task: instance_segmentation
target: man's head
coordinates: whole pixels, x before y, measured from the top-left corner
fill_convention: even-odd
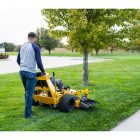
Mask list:
[[[28,32],[28,41],[31,42],[36,42],[37,41],[37,37],[35,33],[34,32],[30,32],[29,34]]]

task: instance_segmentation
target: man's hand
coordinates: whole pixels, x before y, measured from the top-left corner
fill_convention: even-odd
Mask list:
[[[45,71],[43,74],[42,72],[42,76],[46,75]]]

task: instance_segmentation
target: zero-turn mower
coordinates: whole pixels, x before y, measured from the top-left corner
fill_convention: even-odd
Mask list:
[[[60,111],[65,112],[70,112],[75,107],[80,108],[88,108],[96,104],[97,102],[94,100],[88,99],[88,89],[80,90],[74,90],[70,89],[70,86],[64,86],[61,80],[55,80],[55,75],[53,71],[53,76],[52,76],[48,73],[45,75],[41,75],[40,71],[39,73],[36,74],[37,78],[37,83],[35,88],[35,92],[33,98],[33,105],[38,105],[38,103],[41,103],[49,105],[53,108],[59,108]]]

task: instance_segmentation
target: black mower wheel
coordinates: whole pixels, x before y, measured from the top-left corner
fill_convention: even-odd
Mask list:
[[[75,103],[74,96],[73,96],[69,94],[65,94],[61,99],[59,105],[59,109],[61,112],[65,112],[66,113],[72,111],[74,109]]]
[[[39,104],[39,102],[34,100],[34,97],[32,100],[32,106],[38,106]]]

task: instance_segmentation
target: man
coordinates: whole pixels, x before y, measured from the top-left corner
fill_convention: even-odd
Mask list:
[[[28,35],[28,42],[23,44],[19,51],[17,58],[17,62],[20,67],[20,76],[22,80],[23,85],[25,90],[25,118],[31,118],[32,110],[32,100],[35,89],[36,83],[36,62],[38,67],[44,76],[45,72],[42,62],[41,58],[40,49],[35,43],[37,39],[36,34],[34,32],[30,32]]]

